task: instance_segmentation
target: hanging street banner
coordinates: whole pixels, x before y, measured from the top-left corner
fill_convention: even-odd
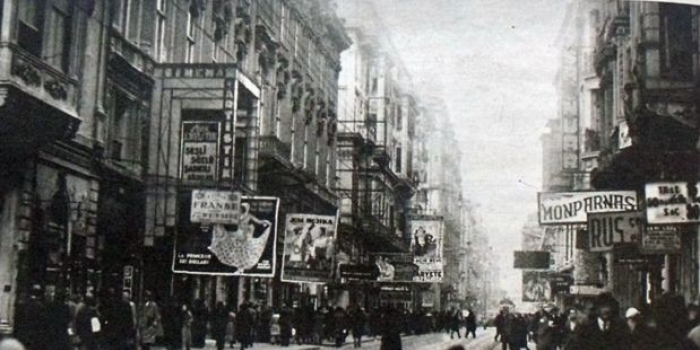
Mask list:
[[[598,213],[593,213],[588,215],[588,247],[590,252],[600,252],[611,251],[614,245],[630,243],[639,243],[644,222],[643,212],[638,211],[636,212]]]
[[[552,288],[548,276],[550,272],[544,271],[532,271],[522,270],[522,302],[538,302],[551,301],[553,297]]]
[[[635,191],[593,191],[589,192],[544,193],[538,193],[539,210],[538,208],[539,220],[540,225],[557,225],[566,224],[587,223],[587,214],[592,213],[631,211],[637,210],[637,195]]]
[[[414,258],[414,263],[418,268],[418,272],[413,278],[414,282],[442,282],[443,264],[442,256],[443,248],[443,232],[442,234],[443,222],[442,217],[438,216],[418,215],[408,217],[409,221],[409,229],[411,233],[411,248]]]
[[[647,226],[645,231],[642,236],[641,247],[641,254],[681,254],[681,234],[677,227],[673,226]]]
[[[219,159],[218,155],[220,135],[220,124],[216,122],[190,121],[182,121],[181,149],[181,179],[184,185],[200,185],[215,183],[218,177],[218,167]]]
[[[244,197],[240,198],[240,211],[234,224],[192,222],[181,227],[176,236],[176,242],[173,265],[173,272],[178,273],[231,276],[273,277],[275,272],[276,243],[276,233],[279,199],[274,197]]]
[[[645,197],[647,222],[652,225],[657,224],[669,224],[696,223],[700,222],[700,197],[698,197],[698,187],[700,184],[684,182],[659,182],[645,185]]]
[[[284,252],[281,279],[286,282],[305,282],[326,283],[332,280],[334,272],[334,265],[333,258],[335,253],[334,249],[337,227],[337,215],[295,214],[287,214],[285,226]]]
[[[190,221],[194,223],[223,224],[238,224],[241,214],[241,196],[240,192],[209,190],[193,190],[190,211]]]

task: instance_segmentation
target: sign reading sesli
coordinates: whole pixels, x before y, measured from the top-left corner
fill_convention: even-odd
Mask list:
[[[577,192],[555,193],[539,193],[538,197],[539,207],[539,223],[543,225],[586,223],[588,213],[616,212],[625,211],[633,211],[637,210],[637,195],[635,191],[602,191],[598,192]]]

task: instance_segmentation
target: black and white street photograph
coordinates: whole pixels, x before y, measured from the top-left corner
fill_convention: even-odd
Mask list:
[[[0,350],[331,350],[700,350],[700,0],[0,0]]]

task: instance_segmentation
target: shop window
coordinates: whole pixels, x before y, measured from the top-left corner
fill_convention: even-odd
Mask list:
[[[21,48],[38,57],[42,56],[41,55],[43,39],[42,35],[43,31],[43,25],[45,14],[45,0],[27,0],[18,2],[18,16],[19,20],[18,29],[18,44]]]
[[[661,55],[661,72],[671,78],[687,80],[692,78],[693,59],[692,18],[692,7],[687,5],[669,4],[664,3],[659,5],[660,29]]]

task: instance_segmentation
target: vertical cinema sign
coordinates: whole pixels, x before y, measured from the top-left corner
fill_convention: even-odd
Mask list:
[[[539,205],[538,213],[539,217],[539,223],[543,225],[556,225],[586,223],[590,213],[620,212],[637,210],[637,195],[635,191],[606,191],[594,192],[585,192],[549,193],[539,193],[538,199]]]
[[[235,132],[236,116],[235,112],[237,103],[236,96],[236,92],[237,82],[235,78],[228,78],[224,80],[224,96],[223,100],[224,104],[223,110],[224,114],[224,125],[222,147],[221,178],[224,180],[232,180],[234,172],[234,162]]]

